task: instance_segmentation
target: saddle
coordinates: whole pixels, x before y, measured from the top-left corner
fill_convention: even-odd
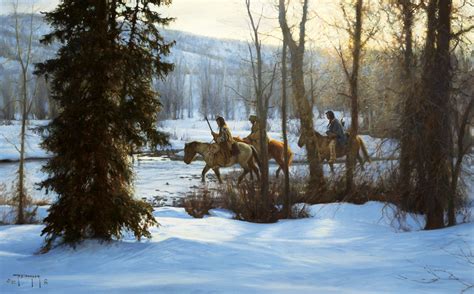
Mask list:
[[[217,153],[214,154],[214,157],[212,162],[211,165],[215,165],[224,166],[229,163],[229,162],[232,158],[232,157],[240,155],[240,151],[237,144],[234,141],[231,146],[230,151],[226,142],[222,142],[224,143],[219,143],[220,149]]]

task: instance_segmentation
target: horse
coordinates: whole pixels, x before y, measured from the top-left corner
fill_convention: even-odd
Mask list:
[[[206,164],[202,171],[202,182],[205,182],[205,176],[209,169],[213,170],[217,177],[220,184],[222,184],[219,168],[232,166],[238,163],[242,167],[244,171],[238,178],[238,182],[239,184],[246,175],[250,172],[255,172],[259,181],[260,179],[259,170],[255,164],[255,161],[260,168],[260,161],[256,149],[252,146],[245,143],[237,142],[235,143],[239,151],[237,155],[233,155],[228,163],[219,165],[212,159],[215,155],[210,152],[213,144],[194,141],[185,144],[184,153],[184,162],[189,165],[195,158],[197,154],[201,155],[206,163]]]
[[[268,149],[269,159],[273,158],[277,162],[279,166],[276,172],[276,177],[278,178],[281,170],[284,170],[285,165],[284,154],[284,143],[273,139],[270,139],[268,143]],[[287,151],[288,157],[288,168],[291,166],[293,159],[294,154],[293,153],[289,146],[288,147]],[[243,139],[237,136],[238,137],[233,137],[234,141],[239,142],[248,143],[246,144],[251,144],[250,140],[247,138]]]
[[[314,140],[316,142],[317,148],[319,155],[320,160],[323,161],[326,159],[329,163],[331,172],[334,172],[333,163],[329,162],[330,156],[329,143],[331,139],[327,136],[324,136],[314,130],[310,139]],[[357,158],[361,166],[361,169],[364,170],[364,160],[365,160],[370,163],[371,161],[365,144],[362,138],[358,134],[355,139],[357,154]],[[337,146],[336,149],[336,157],[338,158],[347,155],[349,150],[347,146],[342,148]],[[303,132],[298,141],[298,145],[301,149],[306,143],[308,138],[304,137]],[[359,152],[361,150],[364,157],[363,159]]]

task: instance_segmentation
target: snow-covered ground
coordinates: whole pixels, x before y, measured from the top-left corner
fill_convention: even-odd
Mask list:
[[[165,157],[141,157],[134,162],[135,180],[135,197],[139,199],[145,199],[157,206],[168,205],[172,205],[184,197],[205,186],[212,189],[214,188],[217,182],[216,178],[212,170],[207,173],[206,180],[206,184],[201,184],[201,173],[204,166],[204,161],[195,161],[188,165],[181,161],[171,160]],[[47,175],[41,171],[41,167],[45,162],[45,160],[26,161],[26,185],[29,195],[36,200],[46,200],[50,202],[54,201],[57,196],[53,193],[46,194],[46,190],[39,190],[36,184],[47,178]],[[4,184],[8,190],[12,190],[12,185],[15,181],[17,173],[18,165],[17,161],[10,163],[0,163],[0,185]],[[307,165],[296,163],[289,169],[292,176],[301,177],[307,174]],[[384,169],[387,164],[386,162],[374,162],[365,165],[375,177]],[[234,167],[222,169],[222,177],[225,182],[230,177],[229,173],[234,172],[241,173],[241,168],[237,166]],[[276,164],[270,163],[270,173],[275,174],[277,168]],[[335,164],[336,171],[343,171],[343,167],[339,164]],[[324,170],[325,174],[329,175],[329,165],[324,165]]]
[[[163,157],[141,157],[134,163],[135,179],[135,197],[140,199],[144,198],[159,205],[171,205],[175,201],[204,186],[201,182],[201,172],[204,166],[204,161],[196,161],[189,165],[181,161],[172,161]],[[56,196],[53,192],[48,194],[43,190],[38,190],[36,184],[47,178],[47,175],[42,172],[41,168],[45,161],[30,161],[26,162],[26,186],[30,195],[36,200],[46,200],[50,202],[54,200]],[[15,182],[18,166],[17,162],[11,163],[0,163],[0,185],[4,184],[8,190],[12,190],[12,184]],[[227,173],[234,171],[240,172],[241,168],[237,167],[222,169],[222,179],[226,181]],[[213,171],[209,171],[206,178],[211,187],[216,183],[216,178]],[[295,173],[305,167],[301,166],[291,170]],[[276,165],[272,165],[270,169],[273,173],[276,169]]]
[[[193,219],[180,208],[159,208],[154,213],[161,226],[152,229],[153,239],[137,242],[130,236],[119,242],[103,243],[88,241],[75,248],[59,248],[43,255],[35,255],[42,243],[41,232],[43,225],[11,226],[0,226],[0,293],[12,293],[38,290],[38,278],[33,279],[33,290],[30,278],[20,278],[20,287],[15,274],[39,275],[42,282],[42,291],[49,293],[335,293],[458,293],[474,284],[474,270],[472,253],[474,224],[470,223],[435,231],[417,231],[423,220],[409,219],[408,223],[416,231],[399,233],[390,224],[390,210],[379,203],[370,202],[362,206],[347,204],[316,205],[311,207],[312,218],[280,221],[275,224],[256,224],[233,220],[229,212],[218,210],[212,211],[212,216],[201,219]]]
[[[0,125],[0,161],[5,160],[18,160],[20,156],[17,150],[20,146],[20,137],[21,125],[20,121],[12,121],[10,125]],[[37,127],[45,125],[49,121],[30,121],[27,127],[25,148],[26,158],[44,158],[48,157],[46,151],[40,148],[41,139],[40,135],[33,130]]]
[[[233,220],[231,212],[212,209],[211,216],[200,219],[191,218],[182,208],[168,207],[156,208],[154,214],[161,226],[150,229],[154,238],[137,243],[129,233],[124,240],[107,243],[88,241],[78,245],[76,249],[65,247],[57,248],[46,254],[36,254],[44,241],[40,235],[43,225],[0,226],[0,293],[43,291],[50,293],[307,293],[458,293],[464,290],[474,291],[474,224],[470,222],[442,230],[422,231],[424,220],[419,216],[410,216],[401,224],[394,222],[392,207],[370,201],[364,205],[340,204],[313,205],[309,208],[312,217],[306,219],[284,220],[274,224],[256,224]],[[136,198],[165,199],[168,204],[202,186],[199,179],[204,163],[198,160],[189,165],[162,157],[142,157],[134,163]],[[160,127],[171,134],[172,149],[181,149],[185,142],[194,140],[210,141],[210,134],[205,120],[164,121]],[[46,177],[40,170],[44,161],[29,161],[26,166],[29,189],[35,199],[48,198],[53,201],[55,196],[34,189],[34,184]],[[12,144],[19,129],[18,125],[0,127],[0,159],[15,159],[15,149]],[[17,163],[0,163],[0,183],[11,185],[15,176]],[[48,156],[39,147],[39,136],[30,132],[28,148],[33,157]],[[234,135],[246,136],[250,129],[249,122],[231,122],[229,123]],[[290,143],[297,156],[303,158],[305,152],[296,146],[297,124],[290,123]],[[377,156],[379,140],[364,136],[371,153]],[[270,136],[279,140],[280,129],[278,121],[270,121]],[[389,142],[378,151],[384,156],[390,156],[395,142]],[[306,169],[306,165],[295,165],[290,172],[301,175]],[[390,162],[377,162],[370,165],[374,172]],[[47,216],[47,206],[39,207],[39,217]],[[317,129],[324,132],[325,120],[317,120]],[[472,181],[468,179],[469,196],[474,195]],[[214,185],[212,171],[207,179]],[[225,169],[224,177],[235,169]],[[0,214],[6,208],[0,206]],[[271,165],[272,173],[277,166]]]

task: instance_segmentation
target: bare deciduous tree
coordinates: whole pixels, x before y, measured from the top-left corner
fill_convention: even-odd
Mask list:
[[[284,150],[288,150],[287,125],[287,79],[288,81],[287,72],[287,41],[285,37],[283,37],[282,53],[281,66],[281,80],[282,84],[281,93],[281,104],[282,112],[281,110],[282,120],[282,131],[284,146]],[[284,152],[284,161],[285,163],[283,173],[284,171],[284,197],[285,195],[284,204],[284,212],[287,218],[291,215],[291,207],[292,201],[290,192],[289,169],[289,159],[288,152]]]
[[[294,38],[287,20],[287,5],[284,0],[279,0],[279,23],[283,34],[287,41],[290,56],[291,70],[291,81],[294,99],[296,103],[297,111],[301,126],[301,135],[307,138],[311,138],[314,131],[313,120],[313,114],[310,103],[306,97],[303,66],[304,62],[306,26],[308,15],[308,0],[303,0],[302,15],[299,25],[299,33],[297,42]],[[307,155],[309,163],[310,176],[309,183],[309,190],[315,193],[322,192],[325,188],[325,184],[323,170],[318,155],[316,143],[311,140],[307,140],[306,145]]]
[[[13,11],[15,22],[16,59],[20,65],[21,73],[19,85],[21,118],[20,146],[19,150],[20,156],[18,171],[18,179],[16,197],[18,205],[16,224],[22,224],[26,223],[25,211],[27,203],[27,194],[25,184],[25,155],[26,133],[26,129],[28,122],[28,118],[32,104],[32,99],[29,98],[30,95],[28,87],[29,73],[29,68],[31,64],[32,52],[33,30],[33,22],[34,18],[33,9],[29,16],[28,33],[26,40],[22,40],[21,32],[22,28],[20,22],[20,17],[18,13],[18,0],[13,6]],[[31,95],[35,95],[34,91]]]
[[[263,15],[260,15],[259,19],[255,21],[250,8],[251,4],[250,0],[246,0],[246,6],[252,32],[252,45],[249,44],[249,54],[250,54],[253,77],[255,95],[257,104],[257,113],[259,128],[260,150],[261,168],[260,166],[261,178],[261,196],[264,203],[264,207],[268,207],[269,202],[268,195],[269,186],[268,171],[268,160],[269,162],[267,135],[267,120],[269,104],[269,101],[272,94],[276,68],[276,63],[270,76],[265,82],[264,71],[264,62],[262,56],[262,46],[260,38],[259,27]]]
[[[350,196],[353,192],[355,163],[357,153],[356,144],[356,139],[359,129],[359,75],[362,52],[363,48],[367,42],[375,33],[376,29],[372,27],[363,40],[363,21],[364,17],[363,10],[364,6],[362,0],[350,1],[349,5],[354,12],[354,17],[350,16],[347,10],[345,2],[341,2],[341,9],[347,26],[345,29],[349,36],[349,49],[351,53],[351,66],[348,65],[348,62],[341,47],[337,48],[337,52],[341,60],[342,67],[348,83],[349,92],[346,96],[350,99],[351,111],[351,122],[349,142],[349,150],[346,163],[346,193]]]

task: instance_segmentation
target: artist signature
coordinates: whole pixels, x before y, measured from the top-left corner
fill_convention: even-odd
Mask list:
[[[43,279],[40,275],[34,274],[13,274],[11,277],[6,280],[6,283],[11,285],[15,285],[18,287],[26,287],[37,288],[41,288],[48,285],[48,279],[44,278]]]

